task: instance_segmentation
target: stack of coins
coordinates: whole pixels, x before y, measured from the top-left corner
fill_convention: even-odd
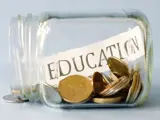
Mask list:
[[[83,103],[89,101],[91,101],[95,103],[104,103],[109,104],[126,102],[127,103],[131,103],[135,102],[139,95],[142,90],[142,83],[139,69],[134,70],[133,68],[130,70],[127,64],[120,59],[119,59],[115,57],[109,57],[107,61],[109,69],[110,69],[110,73],[109,75],[105,75],[104,73],[97,72],[97,71],[93,73],[94,74],[88,77],[87,77],[79,75],[72,75],[67,77],[59,82],[58,90],[60,95],[63,99],[65,102],[72,103]]]
[[[100,91],[99,94],[101,96],[93,98],[93,102],[100,103],[118,103],[122,102],[131,103],[135,102],[139,95],[142,90],[142,83],[140,75],[140,72],[138,68],[137,67],[134,71],[133,67],[130,71],[128,65],[120,59],[119,59],[115,57],[109,57],[107,61],[109,69],[110,69],[110,75],[105,78],[110,78],[112,82],[108,82],[108,86],[107,84],[104,90]],[[93,82],[95,80],[94,76],[93,78]],[[102,72],[101,74],[103,74]]]

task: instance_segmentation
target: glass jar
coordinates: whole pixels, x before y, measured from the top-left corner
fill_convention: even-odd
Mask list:
[[[24,97],[32,101],[39,99],[46,105],[51,107],[70,108],[120,107],[131,107],[141,105],[147,99],[151,86],[153,59],[152,41],[151,39],[149,22],[144,14],[136,10],[130,11],[122,11],[115,13],[91,14],[87,13],[81,14],[63,14],[45,13],[42,15],[36,16],[29,14],[26,16],[19,16],[12,19],[10,27],[10,54],[12,73],[14,79],[11,84],[12,94],[18,94],[12,91],[17,90]]]

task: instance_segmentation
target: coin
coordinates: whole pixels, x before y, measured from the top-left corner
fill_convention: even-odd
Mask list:
[[[139,71],[136,71],[133,77],[133,79],[136,79],[137,83],[133,92],[131,99],[129,101],[130,103],[135,102],[135,101],[137,98],[140,92],[142,85],[142,84]]]
[[[130,82],[123,90],[123,91],[128,93],[129,90],[131,86],[131,80],[130,78]]]
[[[6,101],[4,102],[13,103],[21,103],[28,102],[28,100],[26,99],[21,99],[21,97],[16,95],[10,94],[8,95],[6,95],[2,98]]]
[[[131,87],[130,87],[126,101],[127,102],[131,103],[132,102],[136,99],[137,95],[140,91],[141,85],[140,75],[138,71],[135,71],[133,74]]]
[[[96,72],[93,74],[93,80],[92,78],[93,83],[94,93],[96,93],[96,94],[100,92],[105,89],[106,85],[108,84],[106,79],[108,78],[104,78],[104,75],[100,74],[102,73]]]
[[[103,80],[106,82],[107,80],[107,84],[111,84],[113,81],[110,77],[102,73]]]
[[[112,80],[113,81],[118,81],[119,80],[117,76],[111,72],[109,76]]]
[[[132,68],[130,72],[130,79],[133,79],[134,69]]]
[[[113,87],[119,83],[119,81],[113,81],[111,84],[107,85],[105,89],[101,92],[98,94],[103,95],[105,96],[105,93],[107,93],[109,89]]]
[[[122,77],[118,79],[120,80],[113,83],[115,84],[107,85],[106,89],[105,89],[101,92],[100,93],[101,95],[106,96],[110,96],[118,92],[124,88],[128,85],[130,81],[128,77],[126,76],[122,76]]]
[[[93,98],[93,100],[92,101],[96,103],[100,103],[101,104],[106,103],[110,104],[115,103],[119,103],[121,101],[122,97],[114,97],[112,98]]]
[[[118,92],[126,87],[129,83],[130,82],[127,76],[124,76],[120,78],[120,82],[109,90],[108,93],[109,91],[108,96],[110,96]]]
[[[128,93],[132,83],[134,71],[134,69],[132,68],[129,75],[130,83],[122,90]]]
[[[114,57],[111,57],[107,59],[107,62],[110,69],[113,73],[116,73],[120,76],[128,76],[129,74],[129,69],[127,64],[118,58]]]
[[[119,73],[115,72],[112,73],[118,78],[122,77],[121,76]]]
[[[133,81],[128,93],[126,100],[127,104],[128,103],[132,96],[134,88],[135,88],[136,81]]]
[[[62,99],[59,93],[55,88],[50,85],[46,84],[43,84],[43,88],[42,86],[43,90],[45,99],[49,102],[54,103],[56,104],[61,103]]]
[[[128,85],[128,80],[127,79],[125,80],[121,81],[123,82],[118,82],[120,83],[114,86],[114,87],[109,90],[107,96],[110,96],[118,92],[123,89],[126,85],[127,83]]]
[[[92,84],[88,78],[80,75],[73,75],[69,76],[60,81],[59,84],[58,89],[61,96],[66,102],[73,103],[79,103],[84,102],[84,101],[89,99],[92,94],[93,90],[93,88]]]
[[[140,93],[141,87],[142,85],[140,81],[139,83],[136,90],[135,91],[135,92],[131,101],[129,102],[135,102],[138,97],[139,93]]]
[[[137,81],[136,82],[135,87],[133,91],[133,93],[129,102],[133,102],[136,96],[135,95],[139,86],[139,76],[137,71],[136,71],[133,76],[133,80]]]

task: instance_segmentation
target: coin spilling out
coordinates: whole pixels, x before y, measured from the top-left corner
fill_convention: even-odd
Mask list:
[[[92,100],[93,102],[102,104],[105,103],[110,104],[117,103],[121,102],[122,96],[121,97],[117,97],[109,98],[93,98]]]
[[[93,86],[89,79],[89,78],[79,75],[72,75],[70,76],[69,76],[60,81],[59,84],[58,89],[61,96],[64,100],[65,101],[71,103],[81,103],[88,100],[91,96],[93,91]]]
[[[113,73],[116,73],[120,76],[128,76],[129,74],[129,69],[126,63],[119,59],[115,57],[111,57],[107,59],[107,62],[110,69]]]
[[[100,92],[105,89],[105,88],[108,83],[109,79],[108,79],[100,73],[99,72],[95,72],[93,75],[93,79],[92,77],[94,91],[95,94]]]
[[[120,80],[113,83],[115,84],[107,85],[106,89],[105,89],[101,92],[100,93],[101,95],[106,96],[110,96],[118,92],[124,88],[128,85],[130,81],[128,77],[127,76],[123,76],[118,79]]]
[[[24,99],[19,96],[11,94],[7,95],[6,94],[3,98],[5,102],[12,103],[22,103],[30,101],[28,99]]]
[[[127,103],[131,103],[135,102],[135,101],[137,98],[141,90],[142,86],[142,81],[141,80],[139,71],[135,71],[133,74],[132,81],[133,79],[132,83],[131,87],[130,87],[126,101]]]

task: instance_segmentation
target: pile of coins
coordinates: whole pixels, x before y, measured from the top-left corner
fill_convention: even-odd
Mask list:
[[[63,102],[75,104],[73,103],[83,103],[92,102],[102,104],[107,103],[105,104],[122,103],[132,103],[136,101],[141,92],[143,87],[139,68],[133,69],[133,68],[130,70],[128,65],[120,59],[119,59],[115,57],[111,57],[107,59],[108,66],[110,70],[108,75],[98,72],[94,72],[92,76],[88,77],[80,75],[72,75],[65,78],[60,81],[58,87],[56,88],[50,85],[46,84],[43,85],[43,97],[48,101],[52,103],[58,104]],[[12,94],[4,96],[3,99],[8,102],[12,102],[21,103],[30,101],[31,99],[27,98],[27,99],[22,96],[21,97],[21,92],[13,89]],[[32,93],[32,97],[30,94],[30,98],[35,99],[40,99],[39,93],[40,85],[41,84],[36,84],[38,85],[33,86]]]
[[[107,59],[108,66],[110,70],[110,74],[108,75],[103,74],[105,73],[96,72],[91,76],[93,77],[87,77],[79,75],[72,75],[65,78],[59,82],[59,85],[57,89],[60,95],[66,103],[83,103],[88,102],[101,103],[105,103],[109,104],[114,103],[131,103],[135,102],[139,95],[142,90],[142,80],[141,80],[139,68],[133,69],[133,68],[130,70],[127,64],[120,59],[119,59],[115,57],[111,57]]]

